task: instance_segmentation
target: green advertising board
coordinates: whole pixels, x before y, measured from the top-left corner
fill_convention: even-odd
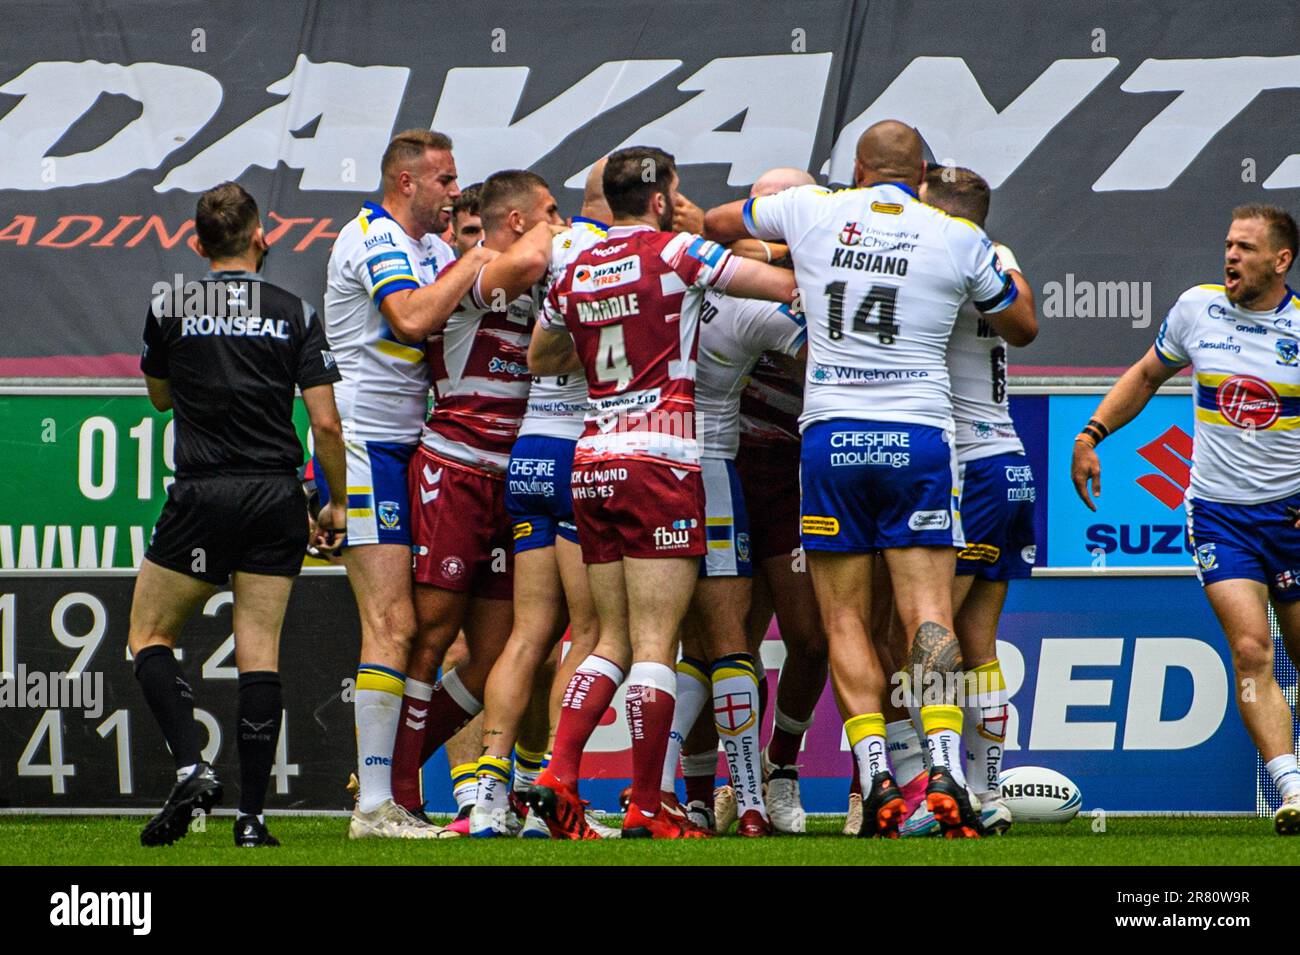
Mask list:
[[[0,528],[0,569],[129,568],[138,566],[174,477],[174,429],[171,412],[159,413],[152,407],[142,387],[106,389],[43,387],[13,387],[0,394]],[[295,423],[306,448],[308,418],[300,401],[295,408]]]

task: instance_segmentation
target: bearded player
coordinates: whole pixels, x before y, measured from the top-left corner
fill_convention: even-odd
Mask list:
[[[600,633],[596,650],[583,661],[567,687],[550,765],[529,794],[529,806],[543,814],[557,838],[590,837],[576,787],[582,750],[624,678],[628,663],[627,715],[632,738],[633,788],[622,837],[690,838],[704,835],[661,804],[660,783],[674,707],[678,629],[695,587],[700,557],[705,554],[705,512],[697,442],[693,433],[694,393],[701,301],[706,288],[787,302],[795,292],[792,273],[734,257],[722,248],[693,234],[666,232],[672,221],[678,180],[673,157],[657,148],[631,147],[610,155],[603,177],[604,192],[614,219],[605,241],[582,253],[551,292],[528,354],[534,374],[560,374],[580,365],[587,379],[592,409],[575,453],[572,485],[579,540],[596,604]]]
[[[1203,590],[1231,648],[1240,715],[1283,800],[1273,819],[1278,834],[1300,834],[1300,770],[1293,750],[1292,712],[1275,677],[1268,610],[1271,603],[1292,661],[1300,660],[1300,443],[1300,300],[1285,280],[1298,252],[1297,226],[1289,212],[1274,206],[1253,204],[1234,208],[1224,247],[1224,283],[1199,285],[1184,292],[1169,311],[1150,350],[1113,385],[1075,441],[1071,477],[1078,494],[1092,511],[1101,492],[1101,470],[1096,448],[1108,435],[1134,419],[1159,387],[1181,369],[1190,367],[1195,378],[1195,426],[1190,484],[1185,497],[1188,533]],[[1246,333],[1235,336],[1237,349],[1214,347],[1233,326]]]
[[[553,236],[560,224],[556,203],[544,180],[532,173],[518,170],[495,173],[483,183],[480,202],[486,237],[484,247],[497,255],[482,268],[442,333],[442,363],[446,377],[436,383],[437,397],[408,470],[411,493],[417,638],[412,655],[394,753],[393,778],[395,796],[408,810],[422,805],[418,771],[427,759],[482,709],[481,694],[492,665],[511,631],[512,558],[509,523],[504,504],[505,468],[525,409],[530,381],[525,355],[535,313],[534,285],[546,274]],[[462,628],[471,654],[468,661],[444,673],[436,687],[431,683],[446,651]]]
[[[355,689],[355,723],[360,791],[349,829],[350,837],[433,838],[438,830],[393,803],[390,770],[404,684],[415,628],[410,571],[410,520],[408,510],[407,467],[418,441],[431,381],[423,344],[447,319],[490,256],[475,250],[456,262],[450,248],[437,237],[446,229],[450,206],[459,194],[450,138],[420,128],[397,134],[387,147],[381,162],[383,195],[381,203],[366,202],[357,218],[343,227],[330,253],[324,302],[325,328],[342,377],[335,390],[346,448],[347,538],[342,557],[358,606],[361,624],[361,653]],[[322,506],[329,504],[327,489],[320,485]]]
[[[895,604],[912,642],[923,650],[952,636],[951,582],[957,549],[962,546],[945,352],[959,305],[971,297],[983,313],[1027,311],[1015,280],[999,272],[991,245],[979,227],[944,215],[916,199],[925,169],[919,133],[904,124],[888,120],[869,127],[858,141],[854,189],[833,194],[811,185],[710,210],[707,234],[724,242],[748,235],[789,243],[807,317],[810,350],[803,416],[801,532],[829,646],[832,683],[866,790],[864,834],[895,836],[905,805],[886,756],[885,675],[869,636],[871,554],[881,549],[893,577]],[[947,699],[921,708],[932,762],[926,800],[949,835],[978,836],[977,822],[966,798],[961,753],[961,709]]]

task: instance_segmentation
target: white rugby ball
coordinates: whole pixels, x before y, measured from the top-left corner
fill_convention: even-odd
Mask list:
[[[1077,815],[1081,806],[1081,794],[1077,785],[1066,776],[1050,768],[1031,766],[1021,766],[1004,770],[999,777],[1000,797],[1010,811],[1014,821],[1027,822],[1066,822]]]

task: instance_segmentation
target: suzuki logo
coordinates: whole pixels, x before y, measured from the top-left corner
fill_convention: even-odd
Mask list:
[[[1193,448],[1193,438],[1177,426],[1170,426],[1163,434],[1147,444],[1137,449],[1137,453],[1162,473],[1150,474],[1137,478],[1137,483],[1171,510],[1178,507],[1190,482],[1190,464]]]

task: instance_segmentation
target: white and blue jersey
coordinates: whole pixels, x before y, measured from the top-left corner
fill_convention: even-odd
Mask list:
[[[585,418],[589,405],[587,382],[581,369],[561,376],[532,377],[525,414],[507,468],[506,507],[511,518],[515,553],[554,545],[557,536],[576,544],[577,534],[570,488],[570,479],[576,442],[585,429]],[[540,293],[544,297],[581,252],[606,239],[606,224],[575,215],[570,229],[553,238],[550,265]]]
[[[961,306],[948,346],[947,361],[950,377],[962,523],[967,545],[957,554],[956,573],[990,581],[1003,581],[1030,577],[1036,557],[1034,518],[1036,490],[1032,471],[1011,417],[1007,383],[1007,344],[969,301]],[[994,243],[1001,269],[1021,270],[1009,249]]]
[[[1173,367],[1191,367],[1194,378],[1195,423],[1190,486],[1186,495],[1188,530],[1202,584],[1242,578],[1265,582],[1276,599],[1300,598],[1300,537],[1289,509],[1300,507],[1300,326],[1300,300],[1291,289],[1276,310],[1254,311],[1230,303],[1221,285],[1206,284],[1183,292],[1162,323],[1154,348],[1160,360]]]
[[[911,188],[895,182],[836,192],[808,185],[747,201],[743,215],[750,234],[763,239],[781,239],[789,245],[806,318],[809,350],[801,428],[802,531],[805,548],[859,552],[881,547],[962,545],[947,350],[959,307],[969,299],[982,314],[1003,310],[1016,298],[1016,285],[1001,271],[991,242],[979,227],[920,202]]]
[[[433,282],[440,268],[454,260],[452,249],[436,236],[410,237],[382,206],[367,201],[358,216],[343,227],[335,241],[328,263],[324,308],[325,329],[342,378],[334,389],[343,429],[346,457],[348,501],[347,545],[353,546],[377,543],[410,544],[406,466],[416,446],[427,407],[430,379],[423,343],[404,342],[395,335],[379,309],[384,298],[398,290],[413,290]]]

